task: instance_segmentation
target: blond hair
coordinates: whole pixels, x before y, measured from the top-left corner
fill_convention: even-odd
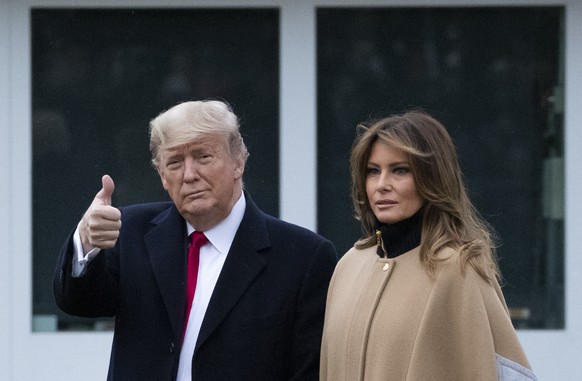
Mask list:
[[[249,155],[248,151],[239,130],[239,120],[227,103],[215,100],[204,100],[202,101],[190,101],[181,103],[161,113],[150,122],[150,148],[153,166],[158,169],[160,156],[160,152],[165,149],[185,144],[203,135],[210,134],[221,134],[225,137],[231,156],[242,159],[244,163]]]

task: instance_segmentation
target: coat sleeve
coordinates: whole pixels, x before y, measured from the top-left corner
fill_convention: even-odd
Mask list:
[[[112,256],[110,251],[104,250],[97,255],[89,264],[84,274],[80,277],[72,277],[72,256],[74,255],[73,234],[72,232],[60,251],[53,279],[53,291],[56,302],[60,309],[71,315],[83,317],[97,317],[114,316],[115,312],[117,289],[117,284],[108,265]]]
[[[525,367],[529,366],[509,317],[503,296],[495,287],[484,280],[469,266],[462,272],[456,256],[444,262],[437,276],[416,339],[409,369],[409,380],[484,380],[498,380],[496,354],[500,354],[504,357]]]
[[[329,358],[328,354],[329,352],[329,348],[328,337],[324,334],[322,338],[321,346],[320,359],[320,380],[328,380],[328,368]],[[337,277],[338,269],[340,265],[338,264],[335,269],[328,287],[327,295],[326,300],[326,306],[324,324],[322,332],[325,332],[326,326],[326,321],[328,314],[328,306],[332,298],[334,288],[335,280]]]
[[[332,244],[328,241],[322,241],[312,258],[310,265],[304,276],[303,284],[298,299],[295,323],[294,322],[292,347],[290,359],[292,372],[290,380],[318,380],[321,342],[326,300],[329,283],[337,261],[337,254]]]

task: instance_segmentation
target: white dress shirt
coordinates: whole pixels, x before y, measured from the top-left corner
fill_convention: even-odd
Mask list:
[[[177,381],[192,381],[191,372],[194,351],[201,326],[213,291],[239,226],[242,220],[246,207],[246,201],[243,193],[227,218],[212,228],[204,232],[209,242],[202,246],[200,250],[200,258],[196,289],[180,355],[179,366],[177,377]],[[74,235],[74,242],[75,254],[73,258],[73,277],[82,275],[86,264],[92,260],[101,250],[95,247],[84,256],[78,228]],[[192,233],[195,229],[187,222],[188,236]]]

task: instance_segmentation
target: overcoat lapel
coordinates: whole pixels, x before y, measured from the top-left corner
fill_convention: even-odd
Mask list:
[[[268,234],[265,221],[262,215],[247,193],[245,193],[247,208],[240,226],[236,234],[232,245],[212,295],[201,328],[197,342],[195,352],[201,346],[221,323],[243,295],[254,280],[266,265],[265,259],[259,254],[259,250],[270,246]]]
[[[155,225],[145,236],[145,242],[155,276],[177,341],[181,337],[184,323],[184,316],[183,312],[185,307],[185,275],[187,240],[184,220],[173,205],[151,221]]]

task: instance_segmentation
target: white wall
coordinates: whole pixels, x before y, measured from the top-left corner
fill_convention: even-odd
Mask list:
[[[12,381],[41,379],[49,381],[63,379],[104,380],[106,375],[111,338],[110,333],[31,333],[32,291],[31,156],[31,99],[29,10],[31,6],[134,6],[138,1],[92,1],[76,0],[64,1],[0,0],[0,115],[3,123],[0,128],[0,240],[5,248],[0,251],[0,338],[0,379]],[[316,169],[313,164],[316,158],[315,21],[314,5],[323,5],[508,5],[508,1],[438,0],[332,1],[234,0],[170,1],[139,1],[140,6],[173,6],[196,5],[215,6],[280,5],[281,12],[281,217],[314,229],[316,221]],[[566,115],[565,123],[566,161],[566,329],[557,331],[518,331],[533,366],[541,380],[582,380],[582,283],[582,233],[582,131],[582,2],[576,0],[552,1],[512,1],[511,5],[566,5]],[[301,189],[295,186],[299,183],[306,184]],[[301,182],[297,177],[301,171]]]

